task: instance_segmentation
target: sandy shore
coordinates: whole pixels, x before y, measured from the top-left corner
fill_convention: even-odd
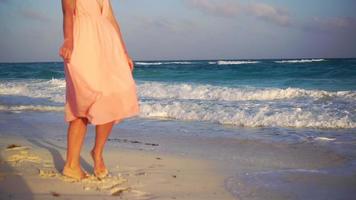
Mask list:
[[[60,113],[29,113],[0,113],[0,199],[47,199],[51,198],[64,199],[178,199],[201,200],[250,199],[349,199],[356,194],[356,140],[347,138],[343,139],[348,133],[341,133],[342,137],[328,139],[326,131],[322,136],[293,142],[251,138],[252,135],[264,134],[278,129],[234,129],[234,134],[227,134],[231,129],[210,125],[197,123],[134,119],[126,121],[113,129],[105,151],[105,160],[112,176],[101,180],[92,177],[80,182],[73,182],[59,174],[64,164],[66,141],[66,126]],[[89,151],[93,143],[94,131],[93,126],[89,126],[81,161],[84,169],[92,174],[92,161],[89,155]],[[283,137],[282,132],[276,132],[277,139]]]
[[[223,177],[215,172],[212,168],[212,163],[205,160],[192,159],[160,153],[156,153],[144,151],[113,148],[106,149],[105,159],[112,176],[101,180],[92,176],[86,180],[76,182],[63,176],[59,173],[64,163],[65,149],[63,142],[50,140],[36,139],[27,139],[19,137],[2,137],[0,144],[1,152],[0,199],[46,199],[50,197],[61,197],[67,199],[74,199],[81,197],[88,199],[104,199],[121,197],[121,199],[232,199],[232,197],[223,187]],[[92,173],[92,161],[88,154],[89,150],[86,147],[83,151],[81,161],[85,170]]]

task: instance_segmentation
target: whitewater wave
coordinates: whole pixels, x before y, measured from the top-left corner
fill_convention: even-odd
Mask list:
[[[305,63],[320,62],[325,61],[325,59],[301,59],[297,60],[287,60],[275,61],[275,63]]]
[[[215,62],[209,62],[209,64],[213,64],[224,65],[236,65],[251,64],[256,64],[260,62],[258,61],[219,61]]]
[[[164,63],[160,62],[135,62],[135,65],[161,65]]]
[[[237,88],[200,84],[168,83],[144,81],[139,81],[137,85],[140,102],[140,117],[147,118],[163,118],[179,120],[191,120],[204,121],[246,127],[289,127],[300,128],[304,127],[317,128],[356,128],[356,91],[340,91],[334,92],[318,90],[308,90],[296,88],[281,89],[277,88]],[[51,80],[29,80],[0,82],[0,111],[23,112],[29,111],[62,112],[65,98],[65,79],[53,79]]]
[[[7,111],[16,112],[29,111],[33,111],[50,112],[59,112],[64,111],[64,107],[62,106],[52,106],[34,105],[0,105],[0,111]]]
[[[238,101],[261,100],[259,101],[290,99],[301,98],[326,99],[333,100],[330,98],[338,98],[356,101],[356,93],[351,91],[342,91],[332,92],[320,90],[308,90],[296,88],[288,88],[284,89],[276,88],[236,88],[217,86],[198,84],[178,84],[154,82],[144,82],[138,84],[138,92],[140,97],[160,99],[170,98],[173,99],[195,99],[204,100],[227,101]]]
[[[248,87],[242,88],[237,88],[220,86],[216,86],[205,84],[170,83],[144,81],[137,82],[138,95],[142,98],[167,99],[182,99],[187,100],[191,99],[200,100],[229,101],[249,101],[254,100],[258,101],[277,100],[284,100],[302,98],[311,98],[314,100],[324,99],[330,101],[337,100],[356,101],[356,92],[350,91],[339,91],[309,90],[297,88],[252,88]],[[39,80],[21,81],[0,83],[0,94],[5,95],[18,95],[35,98],[46,98],[53,102],[62,103],[64,102],[65,84],[66,86],[65,79],[52,79],[47,81]]]
[[[303,109],[298,107],[285,109],[271,105],[267,105],[243,104],[239,106],[229,105],[222,105],[210,103],[196,102],[170,101],[140,101],[140,108],[141,110],[139,116],[143,118],[156,119],[170,119],[190,121],[205,121],[217,123],[225,125],[232,125],[240,127],[279,127],[302,128],[356,128],[356,122],[348,115],[336,116],[332,109],[328,110],[320,107],[319,111],[315,110],[309,110],[303,111]],[[7,105],[0,105],[0,111],[22,112],[27,111],[58,112],[64,112],[64,106],[18,105],[11,106]]]
[[[41,79],[15,81],[7,82],[0,82],[0,95],[13,95],[24,96],[34,98],[46,98],[51,101],[59,103],[63,103],[65,99],[64,95],[65,91],[66,83],[64,79],[55,79],[53,78],[49,80],[39,80]]]
[[[192,64],[192,62],[182,61],[171,61],[169,62],[135,62],[136,65],[150,66],[151,65],[167,65],[171,64],[182,65]]]
[[[336,116],[332,109],[326,111],[323,107],[318,110],[309,110],[303,111],[303,109],[298,107],[294,108],[287,108],[275,107],[272,105],[243,104],[239,106],[228,105],[210,104],[199,102],[178,102],[180,101],[156,102],[146,102],[141,104],[141,117],[152,118],[164,118],[182,120],[206,121],[218,123],[226,125],[232,125],[242,127],[281,127],[304,128],[356,128],[356,122],[348,115]]]
[[[298,128],[303,127],[326,128],[355,128],[356,124],[347,117],[336,119],[328,114],[317,115],[310,112],[303,112],[298,108],[291,110],[280,110],[276,111],[273,107],[267,106],[261,106],[256,108],[254,105],[249,106],[245,104],[245,107],[236,109],[235,107],[223,105],[215,105],[217,104],[208,105],[199,103],[185,102],[171,102],[166,104],[158,103],[147,103],[142,105],[142,116],[147,117],[157,117],[170,118],[182,120],[191,120],[208,121],[245,127],[262,127],[269,126],[294,127]]]

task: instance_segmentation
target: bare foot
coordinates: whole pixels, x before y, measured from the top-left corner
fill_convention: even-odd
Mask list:
[[[70,178],[76,179],[77,180],[81,180],[89,177],[89,175],[83,171],[80,167],[72,168],[71,168],[68,166],[64,166],[62,173],[64,175]]]
[[[96,155],[95,151],[93,150],[92,149],[91,154],[92,158],[94,162],[94,174],[96,177],[103,178],[107,176],[108,175],[108,171],[104,163],[103,157],[100,155]]]

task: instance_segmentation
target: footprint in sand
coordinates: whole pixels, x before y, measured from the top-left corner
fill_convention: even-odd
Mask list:
[[[98,191],[107,193],[113,196],[120,196],[126,193],[130,193],[129,196],[132,196],[138,199],[146,199],[151,196],[145,192],[133,189],[133,188],[128,186],[124,186],[125,183],[127,183],[127,179],[123,178],[120,174],[114,175],[101,179],[91,175],[87,178],[80,181],[75,180],[64,176],[60,173],[54,168],[54,164],[50,161],[44,160],[40,157],[34,154],[29,152],[31,147],[24,146],[12,144],[13,145],[8,145],[5,151],[10,154],[4,161],[11,164],[14,166],[20,167],[25,162],[35,163],[36,167],[38,171],[38,175],[42,178],[46,179],[50,179],[54,178],[65,182],[72,183],[77,183],[81,184],[84,191]],[[5,175],[7,174],[0,174],[0,181]]]

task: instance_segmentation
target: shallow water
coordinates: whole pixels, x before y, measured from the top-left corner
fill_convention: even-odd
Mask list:
[[[322,130],[318,129],[272,128],[239,128],[232,126],[227,126],[206,122],[144,119],[145,118],[134,118],[125,121],[114,128],[107,145],[108,150],[112,148],[117,149],[121,148],[134,150],[158,152],[183,156],[212,161],[213,165],[208,167],[225,177],[225,182],[221,184],[238,199],[326,199],[330,197],[334,199],[348,199],[356,194],[354,188],[356,181],[356,140],[354,129]],[[63,121],[63,113],[55,112],[28,112],[24,113],[2,112],[0,116],[0,137],[12,137],[12,136],[41,139],[50,144],[55,141],[62,145],[57,147],[65,149],[66,133],[66,125]],[[88,149],[93,145],[95,126],[89,126],[85,145]]]
[[[297,128],[336,129],[351,129],[356,128],[356,59],[300,59],[296,60],[245,60],[235,61],[231,60],[209,61],[137,61],[134,75],[137,82],[141,110],[140,117],[151,119],[162,118],[183,121],[201,121],[229,125],[239,128],[244,127]],[[63,112],[65,85],[63,63],[54,63],[0,63],[0,111],[24,112],[33,111],[50,111]]]

